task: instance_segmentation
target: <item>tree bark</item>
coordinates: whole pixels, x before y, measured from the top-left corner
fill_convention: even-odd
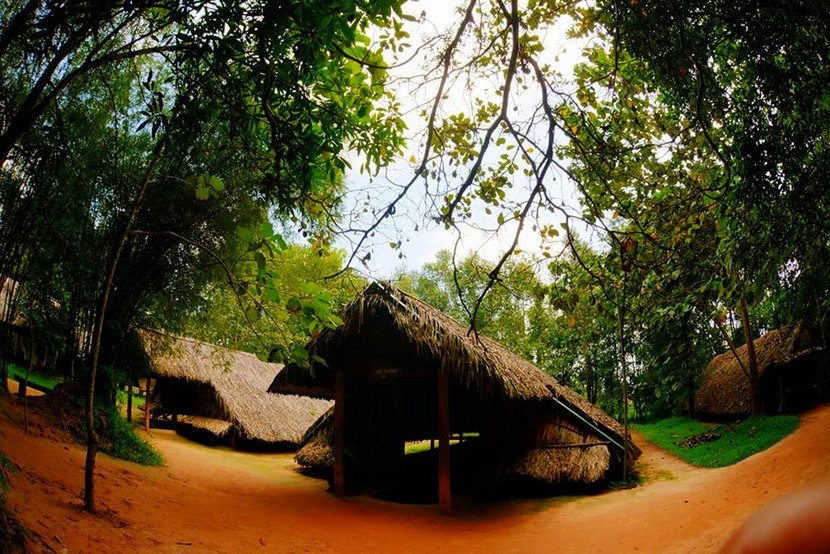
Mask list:
[[[682,325],[684,346],[684,358],[683,362],[686,369],[687,385],[688,387],[687,398],[689,409],[689,417],[695,417],[695,389],[696,388],[695,375],[696,369],[691,359],[691,338],[689,328],[689,317],[687,313],[683,319]]]
[[[743,294],[740,299],[740,312],[741,322],[744,333],[747,346],[748,358],[748,371],[752,395],[752,399],[751,414],[757,414],[763,411],[763,400],[761,396],[759,372],[754,342],[747,304]]]
[[[36,353],[36,349],[34,333],[30,324],[30,335],[31,343],[29,361],[26,376],[21,385],[21,390],[24,392],[22,397],[24,409],[24,432],[28,435],[29,428],[28,405],[28,385],[32,370],[35,363]]]
[[[148,376],[146,379],[146,390],[145,394],[144,415],[144,428],[145,432],[149,432],[150,428],[150,421],[151,399],[150,401],[151,393],[151,378]]]
[[[150,163],[132,205],[108,265],[107,275],[101,294],[91,340],[91,357],[88,393],[86,407],[87,447],[85,466],[85,477],[84,500],[85,509],[92,513],[95,513],[94,488],[94,473],[96,456],[99,443],[99,439],[94,427],[94,409],[95,385],[101,342],[107,307],[119,259],[126,243],[134,220],[137,214],[145,193],[152,179],[153,174],[164,147],[163,137],[157,143],[154,149]]]
[[[628,478],[629,451],[628,446],[629,427],[628,416],[628,398],[627,375],[627,366],[625,357],[626,353],[624,326],[625,298],[625,293],[623,290],[623,301],[620,307],[619,316],[619,325],[620,357],[622,377],[623,404],[622,408],[623,418],[624,437],[623,470],[623,482],[626,482]]]

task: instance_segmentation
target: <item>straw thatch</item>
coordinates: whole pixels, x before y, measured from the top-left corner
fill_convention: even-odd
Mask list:
[[[275,378],[269,390],[273,392],[313,395],[322,398],[334,398],[334,367],[353,367],[356,375],[421,375],[446,371],[456,396],[456,418],[473,417],[477,420],[454,420],[457,429],[481,429],[480,447],[492,454],[490,472],[526,476],[549,483],[577,482],[593,483],[606,478],[613,460],[621,460],[620,446],[626,442],[621,424],[543,371],[489,338],[469,334],[467,327],[421,301],[387,284],[373,283],[344,310],[342,327],[322,332],[307,348],[328,363],[316,364],[313,371],[292,365]],[[384,399],[357,382],[348,389],[355,400],[346,404],[362,422],[397,417],[377,405],[385,403],[392,410],[401,401],[425,403],[425,407],[406,414],[406,427],[397,429],[407,441],[431,438],[430,424],[419,424],[417,418],[429,415],[434,410],[428,387],[422,393],[401,393],[399,399],[391,389],[383,389],[393,396]],[[311,428],[296,458],[299,464],[320,469],[331,467],[331,417],[326,417]],[[358,462],[370,466],[375,446],[358,430],[353,430],[352,446],[356,447]],[[372,432],[378,433],[381,427],[401,424],[377,420]],[[640,452],[629,440],[629,455],[635,459]],[[413,386],[410,379],[401,387]]]
[[[565,482],[580,483],[595,483],[603,480],[611,462],[611,455],[608,447],[604,445],[594,445],[580,448],[534,448],[527,451],[515,458],[502,469],[503,474],[515,477],[535,480],[552,485]]]
[[[233,427],[233,423],[225,420],[192,415],[186,415],[179,418],[178,422],[180,426],[187,427],[197,430],[202,430],[219,438],[226,438]]]
[[[193,413],[182,414],[184,425],[211,432],[218,437],[225,437],[232,433],[240,440],[283,445],[296,445],[311,424],[330,407],[331,402],[307,397],[272,394],[265,392],[272,378],[283,369],[282,365],[263,362],[252,354],[230,350],[189,338],[175,337],[164,333],[143,330],[140,334],[154,376],[158,378],[157,391],[208,391],[207,400],[185,402],[193,408]],[[162,396],[162,404],[181,405],[176,398]]]
[[[800,322],[767,333],[754,341],[765,410],[771,412],[784,411],[787,393],[792,394],[793,383],[789,383],[797,372],[808,372],[808,380],[812,377],[814,368],[818,368],[825,350],[817,346],[818,338],[804,323]],[[752,405],[752,393],[748,370],[748,348],[745,344],[736,349],[740,362],[730,350],[713,358],[703,373],[700,385],[694,392],[695,412],[703,416],[724,417],[737,417],[749,415]],[[787,384],[781,384],[783,378]]]
[[[308,430],[301,441],[295,459],[299,465],[318,470],[329,470],[333,465],[334,460],[332,447],[333,435],[333,411],[330,407]]]

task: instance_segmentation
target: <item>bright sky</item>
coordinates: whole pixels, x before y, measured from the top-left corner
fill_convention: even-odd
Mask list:
[[[358,253],[358,258],[363,258],[371,251],[371,258],[362,262],[357,259],[352,264],[357,269],[372,278],[387,278],[398,268],[415,269],[432,260],[440,249],[452,249],[456,241],[456,232],[447,230],[425,217],[431,210],[424,203],[423,189],[415,185],[390,223],[379,229],[372,242]],[[363,205],[367,199],[372,207],[380,208],[397,193],[398,187],[411,178],[414,165],[409,161],[411,156],[420,157],[417,142],[407,147],[403,159],[374,178],[353,170],[346,175],[346,183],[350,191],[345,210]],[[419,46],[426,38],[455,27],[460,19],[456,12],[457,6],[462,3],[455,0],[410,0],[404,6],[404,11],[416,17],[425,12],[424,20],[411,24],[409,29],[413,46]],[[464,228],[459,247],[460,255],[473,252],[492,260],[498,259],[512,241],[516,226],[509,223],[498,234],[470,226]],[[557,65],[566,79],[570,78],[572,66],[581,58],[583,45],[565,37],[565,24],[542,37],[549,58],[558,57]],[[554,176],[548,187],[550,194],[569,206],[575,207],[577,203],[574,187],[562,176]],[[419,102],[423,102],[436,87],[427,85],[419,92],[399,88],[397,95],[401,101],[404,112]],[[519,244],[519,249],[532,254],[541,252],[541,242],[537,234],[528,229],[523,234]],[[406,66],[402,72],[416,75],[427,59],[422,55]],[[416,132],[424,126],[413,107],[411,115],[406,118],[411,131]],[[495,228],[495,221],[482,213],[476,213],[475,220],[480,226]],[[337,244],[351,253],[356,237],[341,237]],[[355,226],[366,226],[370,221],[371,211],[354,222]],[[388,244],[398,236],[403,238],[402,249],[392,249]],[[513,191],[517,198],[527,194],[527,188],[517,186]],[[447,102],[463,107],[464,99],[451,96]],[[482,94],[487,94],[487,83],[476,83],[482,87]],[[403,60],[411,54],[405,53],[399,57]]]

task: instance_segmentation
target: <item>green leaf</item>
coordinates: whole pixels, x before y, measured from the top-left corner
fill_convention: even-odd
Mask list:
[[[225,188],[224,182],[219,177],[215,176],[210,176],[207,181],[210,186],[217,192],[222,192]]]
[[[281,297],[278,291],[273,287],[269,287],[265,289],[264,295],[266,299],[274,304],[281,304]]]
[[[259,279],[265,278],[266,270],[266,260],[264,254],[258,251],[254,253],[254,258],[257,265],[257,274]]]
[[[259,321],[262,315],[261,311],[258,307],[252,306],[247,308],[245,312],[247,320],[253,323]]]
[[[237,233],[241,240],[245,242],[250,243],[253,239],[253,232],[250,228],[241,226],[237,228]]]
[[[294,314],[299,313],[302,309],[302,303],[298,297],[294,296],[289,299],[286,303],[286,308],[289,312]]]
[[[272,224],[269,222],[265,222],[260,225],[259,230],[263,237],[267,238],[271,238],[275,235]]]
[[[303,362],[307,361],[309,357],[309,353],[304,347],[300,346],[295,346],[291,348],[291,356],[297,361]]]
[[[284,250],[288,248],[288,246],[282,235],[278,234],[274,234],[274,239],[277,244],[277,245],[280,250]]]
[[[196,187],[195,195],[198,200],[204,201],[209,199],[210,195],[210,190],[202,185]]]

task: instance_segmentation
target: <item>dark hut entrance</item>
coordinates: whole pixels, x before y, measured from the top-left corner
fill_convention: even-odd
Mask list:
[[[449,451],[451,437],[478,436],[481,429],[481,399],[455,385],[438,371],[438,361],[420,356],[382,321],[374,319],[357,339],[360,344],[343,352],[343,356],[330,362],[335,371],[334,471],[335,491],[342,495],[346,489],[399,489],[391,494],[407,495],[406,489],[417,491],[424,496],[424,488],[439,489],[439,501],[444,511],[450,511],[450,476]],[[406,456],[406,443],[430,442],[437,449]],[[431,493],[425,499],[435,498]],[[345,439],[338,441],[338,434]]]

